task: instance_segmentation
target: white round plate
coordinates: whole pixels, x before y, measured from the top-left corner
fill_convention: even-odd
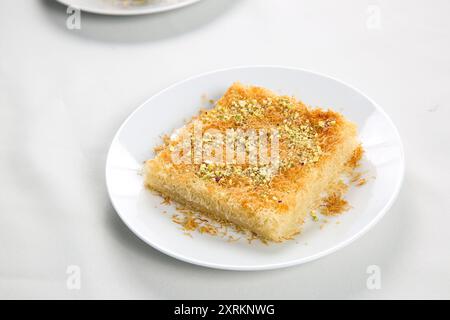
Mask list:
[[[148,14],[172,10],[186,6],[201,0],[141,0],[143,1],[135,0],[56,0],[65,5],[77,8],[83,11],[99,14],[110,15],[137,15]]]
[[[234,270],[259,270],[280,268],[304,263],[332,253],[355,240],[372,227],[388,211],[399,191],[404,173],[404,158],[401,140],[395,126],[382,109],[360,91],[333,78],[304,70],[273,66],[249,66],[216,71],[200,75],[175,84],[152,97],[131,114],[118,131],[113,140],[107,157],[106,170],[107,189],[114,207],[126,225],[140,238],[153,247],[175,258],[195,264],[214,268]],[[152,148],[160,143],[162,135],[182,126],[185,120],[198,113],[205,94],[211,99],[218,99],[234,81],[268,88],[280,94],[293,95],[310,105],[328,107],[343,114],[358,125],[360,138],[366,151],[361,170],[369,181],[364,186],[350,189],[346,197],[352,206],[351,210],[337,217],[329,218],[327,223],[307,221],[301,234],[293,240],[282,243],[265,245],[256,240],[250,244],[244,240],[231,243],[224,239],[194,232],[192,238],[186,236],[170,218],[176,211],[174,207],[161,204],[161,198],[144,189],[143,178],[139,174],[144,160],[153,157]]]

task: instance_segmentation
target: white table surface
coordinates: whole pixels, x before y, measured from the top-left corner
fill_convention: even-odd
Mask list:
[[[180,299],[253,298],[275,299],[358,298],[450,298],[450,199],[449,195],[450,95],[450,1],[374,0],[205,0],[190,7],[167,13],[136,17],[108,17],[81,13],[81,30],[66,29],[66,8],[49,0],[0,1],[0,298],[119,298]],[[398,200],[382,221],[361,239],[340,251],[317,261],[286,269],[266,272],[233,272],[213,270],[183,263],[161,254],[139,240],[125,227],[112,208],[105,189],[104,168],[107,149],[114,134],[125,117],[152,94],[183,78],[214,69],[245,64],[277,64],[305,68],[334,76],[358,87],[383,106],[399,128],[406,151],[406,176]],[[378,265],[381,271],[381,290],[369,290],[366,284],[369,265]],[[81,290],[69,290],[66,284],[68,265],[80,266]],[[379,9],[380,25],[375,29],[371,19]]]

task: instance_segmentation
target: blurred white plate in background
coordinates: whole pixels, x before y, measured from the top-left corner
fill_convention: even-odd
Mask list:
[[[271,66],[251,66],[216,71],[200,75],[178,83],[153,96],[130,115],[120,128],[113,140],[107,157],[106,172],[107,189],[114,207],[126,225],[145,242],[168,255],[187,262],[209,267],[234,270],[256,270],[280,268],[307,262],[329,254],[356,240],[378,222],[390,207],[399,192],[404,172],[404,158],[402,144],[396,128],[384,111],[363,93],[344,83],[330,77],[299,69]],[[161,205],[162,199],[143,188],[143,178],[139,173],[144,161],[152,157],[153,147],[160,144],[162,135],[182,126],[185,120],[197,114],[201,106],[201,96],[207,94],[210,99],[217,100],[235,80],[245,84],[263,86],[281,94],[293,95],[310,105],[333,108],[358,125],[360,138],[366,151],[361,170],[366,172],[364,176],[368,178],[368,183],[360,188],[352,187],[346,196],[353,209],[336,217],[327,217],[328,222],[321,228],[321,223],[308,221],[300,235],[293,240],[278,244],[265,245],[258,242],[248,243],[244,240],[230,244],[224,239],[194,232],[192,238],[187,237],[171,219],[171,215],[177,211],[174,207]]]
[[[113,15],[137,15],[154,13],[172,10],[186,6],[201,0],[56,0],[61,3],[84,11],[98,14]]]

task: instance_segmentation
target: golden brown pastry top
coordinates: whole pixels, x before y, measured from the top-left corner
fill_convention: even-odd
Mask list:
[[[293,97],[278,96],[266,89],[258,87],[247,87],[235,82],[211,110],[203,110],[188,123],[179,136],[165,139],[163,145],[156,148],[159,159],[168,164],[171,170],[176,170],[183,179],[202,179],[211,186],[211,193],[221,189],[234,194],[238,197],[241,193],[251,206],[274,207],[279,211],[287,210],[290,201],[286,194],[293,195],[308,182],[304,178],[308,171],[319,167],[322,160],[335,150],[335,146],[344,138],[341,133],[342,127],[348,123],[341,114],[330,110],[326,111],[319,108],[310,108]],[[171,156],[176,146],[180,144],[185,133],[193,132],[194,123],[201,123],[202,133],[216,130],[224,133],[228,129],[248,131],[249,130],[262,130],[269,133],[277,132],[279,161],[275,171],[267,164],[235,164],[226,162],[222,163],[211,163],[207,161],[195,159],[196,153],[193,145],[188,156],[192,159],[191,163],[174,163]],[[204,146],[215,142],[213,137],[203,134],[201,139]],[[249,148],[255,147],[248,140],[244,144]],[[272,136],[268,134],[268,141],[272,141]],[[270,146],[267,150],[270,155]]]

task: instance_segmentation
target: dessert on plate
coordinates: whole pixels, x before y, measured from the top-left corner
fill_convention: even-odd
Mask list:
[[[202,110],[184,126],[165,139],[163,144],[155,149],[156,157],[145,162],[145,186],[193,210],[252,232],[263,239],[279,242],[288,239],[299,233],[307,217],[323,203],[324,195],[339,184],[343,174],[355,166],[362,154],[362,149],[358,140],[356,126],[337,112],[309,107],[292,97],[277,95],[264,88],[234,83],[216,103],[212,109]],[[329,207],[345,205],[340,198],[331,195],[327,201],[335,201]],[[328,210],[331,214],[338,211]]]

